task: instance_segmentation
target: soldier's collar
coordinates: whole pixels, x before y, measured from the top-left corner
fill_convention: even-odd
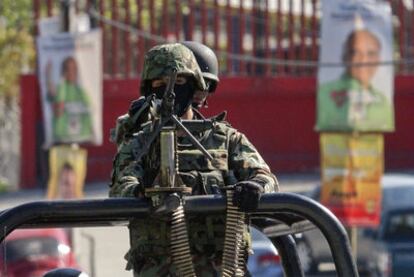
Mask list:
[[[220,113],[216,115],[212,116],[208,118],[205,117],[198,109],[194,108],[193,109],[194,115],[193,119],[208,119],[212,121],[218,122],[225,121],[227,116],[227,111],[223,111]]]

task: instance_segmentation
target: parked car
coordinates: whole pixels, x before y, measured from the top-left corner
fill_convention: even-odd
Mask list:
[[[253,254],[249,257],[248,264],[248,269],[252,277],[266,277],[270,276],[274,277],[283,276],[283,270],[281,264],[280,257],[275,247],[269,239],[265,235],[255,228],[251,227],[252,241],[252,246]]]
[[[50,270],[60,267],[67,267],[78,268],[74,255],[70,246],[70,242],[68,234],[66,230],[57,228],[51,229],[18,229],[12,232],[0,246],[0,276],[17,277],[40,277]]]
[[[378,242],[375,249],[372,254],[375,258],[375,274],[382,277],[392,277],[390,276],[406,277],[413,276],[414,268],[414,205],[409,208],[396,208],[388,210],[383,216],[383,223],[376,233],[374,230],[371,234],[372,238]]]
[[[357,228],[357,265],[359,271],[375,275],[385,273],[381,276],[411,276],[414,271],[414,265],[410,275],[396,275],[391,272],[400,272],[401,268],[408,267],[409,261],[414,262],[414,239],[405,238],[404,243],[404,253],[403,258],[397,249],[401,249],[401,245],[398,240],[386,240],[383,232],[389,228],[389,219],[391,215],[397,216],[401,209],[414,209],[414,176],[401,174],[385,174],[382,179],[382,201],[381,222],[379,228],[375,229],[369,228]],[[304,271],[308,273],[318,271],[319,266],[323,263],[333,263],[332,258],[328,244],[319,230],[315,229],[301,234],[296,235],[297,244],[297,248]],[[317,186],[308,196],[319,201],[320,197],[320,186]],[[390,271],[386,275],[386,270]],[[413,252],[410,251],[413,246]]]

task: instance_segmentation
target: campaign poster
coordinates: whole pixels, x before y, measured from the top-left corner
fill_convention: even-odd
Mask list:
[[[98,145],[102,143],[102,67],[101,34],[100,29],[84,33],[63,33],[37,37],[38,61],[38,75],[41,91],[42,106],[45,130],[45,147],[48,148],[55,144],[85,143]]]
[[[317,100],[317,119],[316,130],[321,131],[336,131],[389,132],[394,130],[394,118],[393,87],[394,81],[393,56],[392,16],[389,1],[361,0],[357,1],[339,0],[322,0],[321,34],[318,77]]]
[[[347,226],[369,226],[373,227],[378,226],[380,221],[381,201],[381,178],[383,174],[383,151],[384,143],[382,134],[370,134],[358,135],[339,133],[325,133],[320,135],[322,181],[321,196],[321,203],[326,206]]]
[[[87,150],[76,146],[64,145],[50,147],[49,155],[49,177],[47,195],[47,199],[74,199],[83,197],[83,190],[86,173],[87,163]]]
[[[38,20],[38,36],[45,36],[54,35],[62,32],[61,20],[61,16],[55,16],[51,17],[43,17]],[[72,15],[74,19],[70,21],[70,25],[69,27],[71,31],[76,33],[89,32],[91,29],[90,22],[90,18],[88,14],[82,13]]]

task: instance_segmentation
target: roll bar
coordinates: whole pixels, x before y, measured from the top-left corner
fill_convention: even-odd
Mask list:
[[[358,275],[356,264],[352,256],[349,240],[345,229],[335,216],[326,208],[317,202],[307,197],[292,193],[273,193],[262,195],[257,211],[251,214],[252,218],[252,223],[269,236],[279,251],[285,273],[294,276],[303,276],[295,245],[291,234],[309,229],[309,221],[319,228],[329,244],[338,276],[349,277]],[[153,211],[149,202],[143,199],[129,198],[109,198],[107,199],[95,199],[30,202],[11,208],[0,213],[0,242],[14,229],[21,228],[68,227],[111,226],[126,225],[131,218],[146,217]],[[184,197],[186,214],[222,214],[226,212],[226,201],[224,196],[218,195],[207,195],[205,196],[192,196]],[[170,205],[163,210],[174,209],[174,201],[166,201]],[[283,224],[283,228],[276,227]]]

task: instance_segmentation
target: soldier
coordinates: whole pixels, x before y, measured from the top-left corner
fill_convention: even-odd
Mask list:
[[[192,144],[189,138],[177,132],[177,150],[179,174],[186,186],[191,187],[193,195],[200,195],[220,193],[223,187],[234,185],[235,189],[233,202],[242,212],[250,212],[256,209],[262,193],[278,190],[276,179],[258,152],[245,136],[223,121],[213,119],[213,127],[193,134],[214,158],[211,162]],[[182,119],[199,119],[191,104],[194,94],[198,90],[206,91],[206,86],[201,71],[192,52],[182,44],[164,44],[151,48],[146,55],[141,82],[141,93],[146,96],[153,95],[157,98],[161,98],[167,84],[170,73],[175,70],[178,74],[174,88],[175,96],[175,113]],[[141,131],[125,139],[118,148],[118,152],[115,158],[110,193],[110,197],[143,197],[145,189],[153,186],[159,172],[159,151],[156,140],[148,152],[140,161],[136,156],[143,151],[143,146],[153,128],[153,122],[149,113],[148,121],[141,126]],[[128,261],[127,269],[134,269],[134,276],[179,276],[177,270],[171,259],[169,246],[170,242],[170,225],[167,219],[153,216],[149,219],[135,219],[130,222],[130,249],[126,256]],[[208,216],[201,218],[188,218],[189,238],[196,276],[219,276],[221,257],[223,248],[225,216]],[[249,237],[246,225],[243,248],[246,252],[249,248]]]
[[[191,50],[193,53],[201,70],[204,80],[206,84],[206,90],[197,90],[193,97],[193,108],[200,108],[203,106],[207,105],[207,100],[208,95],[214,93],[217,87],[219,81],[218,74],[218,61],[216,56],[212,50],[208,47],[198,42],[192,41],[185,41],[181,43]]]
[[[202,72],[203,78],[207,88],[204,90],[197,89],[193,97],[193,107],[199,109],[207,105],[207,99],[208,95],[214,93],[217,87],[219,81],[218,74],[218,61],[216,56],[210,48],[198,42],[191,41],[180,42],[192,51]],[[138,132],[142,123],[147,120],[146,114],[148,109],[143,108],[145,101],[145,94],[138,99],[133,101],[129,109],[128,113],[118,117],[116,127],[112,130],[111,141],[115,142],[119,146],[124,139],[124,138],[132,135],[133,133]],[[202,117],[201,113],[197,114]]]

